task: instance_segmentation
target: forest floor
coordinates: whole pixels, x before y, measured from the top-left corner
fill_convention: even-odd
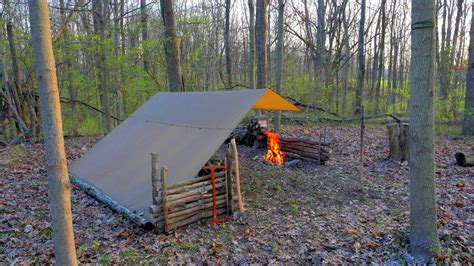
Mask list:
[[[366,136],[366,193],[361,193],[357,188],[357,178],[359,129],[347,127],[326,127],[329,131],[332,155],[326,166],[307,165],[302,168],[288,168],[272,166],[253,159],[254,155],[264,153],[240,146],[244,198],[250,215],[247,220],[214,226],[196,224],[183,228],[168,236],[155,234],[141,229],[83,192],[74,185],[72,191],[72,207],[77,254],[80,262],[130,262],[217,263],[282,263],[287,264],[377,262],[403,263],[411,260],[407,254],[408,236],[408,165],[383,160],[389,155],[385,128],[368,128]],[[35,144],[0,149],[0,263],[23,262],[51,262],[54,258],[48,206],[47,185],[43,146]],[[474,263],[474,186],[474,167],[464,168],[455,165],[454,152],[470,150],[471,140],[448,136],[437,136],[436,141],[436,187],[439,234],[443,248],[432,261]],[[72,162],[86,152],[98,139],[94,138],[66,139],[67,159]],[[285,126],[282,134],[318,137],[320,126]]]

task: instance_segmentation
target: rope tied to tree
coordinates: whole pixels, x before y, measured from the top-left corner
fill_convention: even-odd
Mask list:
[[[434,28],[435,24],[433,20],[426,20],[417,22],[411,24],[411,28],[412,32],[414,30],[423,29]]]

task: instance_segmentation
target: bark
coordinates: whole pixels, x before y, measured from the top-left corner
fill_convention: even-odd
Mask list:
[[[108,19],[108,15],[107,8],[108,10],[107,0],[99,0],[93,1],[94,21],[94,29],[99,38],[97,43],[98,47],[97,55],[99,60],[98,66],[99,72],[99,83],[100,99],[104,112],[103,119],[105,123],[106,131],[110,132],[112,128],[111,111],[109,96],[109,71],[106,60],[107,56],[107,48],[105,43],[106,39],[106,27]]]
[[[278,0],[278,30],[277,34],[276,55],[276,61],[275,78],[276,86],[275,86],[277,94],[281,94],[282,80],[282,68],[283,64],[284,46],[284,38],[283,34],[284,34],[283,28],[284,20],[284,16],[285,0]],[[281,111],[275,111],[274,124],[274,129],[277,133],[280,129]]]
[[[161,13],[165,30],[164,33],[164,47],[167,63],[167,69],[169,88],[171,92],[177,92],[184,91],[184,79],[183,79],[181,63],[180,40],[179,36],[177,35],[176,24],[176,19],[173,6],[174,2],[173,0],[160,0],[161,8]]]
[[[466,90],[465,105],[463,127],[463,135],[474,135],[474,3],[471,8],[471,12],[473,13],[471,20],[470,36],[469,51],[469,58],[466,77]]]
[[[326,22],[325,19],[325,15],[326,9],[325,0],[318,0],[317,13],[317,20],[316,43],[316,53],[315,57],[316,61],[317,75],[321,75],[320,81],[325,81],[325,71],[324,67],[325,53],[325,45],[326,39],[325,26]]]
[[[267,88],[267,55],[267,37],[268,25],[267,18],[266,14],[268,5],[268,0],[257,0],[256,13],[256,45],[257,67],[257,89]]]
[[[16,108],[19,115],[24,119],[21,104],[22,104],[21,100],[23,92],[21,85],[21,81],[22,79],[18,61],[17,53],[16,49],[17,45],[15,41],[13,26],[11,23],[7,23],[7,36],[9,45],[12,64],[13,78],[13,85],[12,92],[14,104]]]
[[[434,0],[412,0],[412,28],[411,51],[410,118],[409,140],[410,214],[410,250],[413,255],[425,260],[439,247],[438,237],[436,229],[436,206],[434,176],[434,97],[435,67],[435,24],[436,18]]]
[[[450,59],[450,66],[454,65],[455,54],[457,49],[459,40],[458,38],[460,26],[463,10],[463,4],[464,0],[457,0],[457,13],[455,22],[455,26],[452,43],[453,43],[451,50]]]
[[[53,233],[53,238],[56,262],[59,265],[77,265],[76,258],[74,240],[70,199],[70,186],[64,144],[59,96],[51,37],[50,26],[47,1],[29,0],[29,7],[35,64],[36,74],[39,89],[41,106],[43,118],[42,123],[46,156],[46,167],[48,174],[50,205]]]
[[[347,6],[348,0],[345,0],[343,3],[342,19],[343,31],[344,31],[343,38],[343,47],[344,51],[343,64],[343,75],[342,90],[343,96],[341,109],[344,114],[346,110],[347,93],[348,89],[348,85],[350,65],[350,56],[351,58],[350,46],[349,37],[350,39],[349,32],[349,28],[348,21],[346,13],[347,13]]]
[[[385,44],[386,26],[386,0],[382,0],[381,7],[381,28],[380,45],[379,62],[378,60],[379,65],[377,82],[375,92],[375,113],[379,113],[379,100],[381,93],[381,86],[384,69]]]
[[[225,5],[225,22],[224,39],[225,53],[226,63],[227,85],[229,88],[232,84],[232,72],[231,57],[230,36],[230,12],[231,2],[230,0],[226,0]]]
[[[255,11],[254,0],[248,0],[249,12],[249,50],[248,59],[248,83],[249,89],[255,89]]]
[[[365,37],[365,18],[366,0],[361,0],[361,14],[359,26],[358,50],[358,75],[356,93],[356,100],[355,115],[360,115],[363,102],[363,88],[364,84],[365,66],[365,57],[364,53]]]
[[[72,67],[72,63],[71,62],[72,56],[70,52],[71,48],[68,46],[70,42],[68,32],[67,34],[67,30],[63,37],[63,42],[65,69],[65,77],[67,81],[67,88],[71,102],[70,106],[71,108],[71,115],[73,122],[73,129],[72,136],[78,136],[79,134],[78,127],[79,123],[78,114],[79,114],[76,102],[77,91],[75,87],[70,84],[71,78],[70,72]],[[67,18],[64,0],[59,0],[60,8],[61,22],[62,24],[67,23]]]
[[[143,63],[144,71],[148,73],[150,72],[148,58],[148,49],[147,45],[148,35],[148,19],[146,5],[146,0],[140,0],[140,5],[141,25],[142,44],[143,46]]]

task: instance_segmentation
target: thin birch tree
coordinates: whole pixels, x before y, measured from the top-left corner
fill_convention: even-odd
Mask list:
[[[55,62],[53,53],[48,10],[48,2],[40,0],[29,0],[30,21],[35,62],[36,77],[38,84],[42,117],[42,123],[44,142],[46,154],[46,167],[48,175],[51,221],[53,232],[53,238],[56,261],[57,265],[77,265],[76,258],[72,220],[70,197],[70,184],[68,174],[67,163],[64,145],[60,103],[56,72]]]

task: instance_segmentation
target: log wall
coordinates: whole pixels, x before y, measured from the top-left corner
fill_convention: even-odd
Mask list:
[[[213,192],[211,175],[200,176],[179,184],[171,185],[167,185],[167,172],[166,167],[161,167],[160,176],[156,176],[158,172],[155,168],[157,163],[153,161],[153,154],[152,156],[152,186],[153,204],[149,209],[152,218],[152,222],[158,232],[169,233],[181,227],[212,217],[213,201]],[[235,185],[232,178],[232,162],[227,156],[226,161],[226,169],[215,172],[216,190],[217,215],[231,215],[233,211],[233,206],[237,207],[234,189]],[[161,182],[161,186],[156,185]]]

